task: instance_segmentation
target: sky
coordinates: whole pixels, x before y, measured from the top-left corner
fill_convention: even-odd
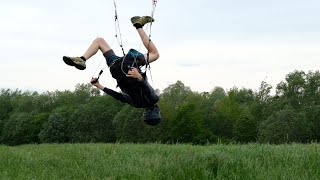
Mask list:
[[[316,0],[177,0],[158,0],[154,16],[155,21],[152,25],[151,38],[159,50],[160,58],[151,65],[151,69],[148,73],[150,84],[156,89],[162,90],[179,80],[194,91],[203,92],[210,92],[214,87],[219,86],[227,90],[234,87],[258,90],[262,81],[266,81],[275,88],[277,84],[284,80],[286,75],[295,70],[302,70],[306,72],[319,70],[320,64],[320,1]],[[93,76],[97,76],[100,70],[106,67],[105,60],[100,52],[87,61],[87,70],[81,71],[66,65],[62,60],[62,56],[81,56],[96,37],[103,37],[117,54],[121,55],[121,50],[115,38],[114,7],[114,0],[93,0],[89,1],[69,0],[54,0],[50,1],[36,0],[12,0],[8,1],[0,0],[0,49],[1,55],[0,78],[0,89],[4,88],[37,91],[73,90],[78,83],[88,83]],[[117,9],[123,43],[125,51],[133,48],[145,53],[146,51],[130,21],[131,16],[151,15],[153,0],[115,0]],[[101,84],[117,91],[115,82],[106,68],[104,73],[100,79]]]

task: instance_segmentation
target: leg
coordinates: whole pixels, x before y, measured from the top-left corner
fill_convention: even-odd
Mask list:
[[[159,54],[157,49],[154,44],[149,38],[148,36],[143,29],[144,28],[138,28],[137,30],[143,43],[145,47],[148,51],[149,55],[149,63],[150,63],[158,59],[159,58]],[[145,55],[145,58],[147,58],[146,56],[148,55]]]
[[[103,54],[104,53],[109,50],[111,49],[109,45],[107,43],[103,38],[98,37],[98,39],[97,37],[89,47],[83,56],[86,60],[87,60],[97,53],[100,48],[100,50]]]
[[[157,49],[153,43],[149,38],[145,32],[142,28],[145,24],[149,23],[154,21],[154,19],[152,17],[148,16],[138,17],[140,16],[135,16],[131,18],[131,21],[134,26],[137,30],[143,43],[145,47],[148,51],[149,55],[149,63],[150,63],[158,59],[159,58],[159,54]],[[146,54],[145,53],[146,60],[148,55]]]
[[[111,49],[110,47],[103,38],[96,38],[90,46],[86,52],[82,57],[73,57],[63,56],[63,60],[66,64],[71,66],[75,66],[77,69],[82,70],[86,69],[86,65],[85,60],[87,60],[91,57],[96,54],[99,49],[100,49],[102,53],[104,53]]]

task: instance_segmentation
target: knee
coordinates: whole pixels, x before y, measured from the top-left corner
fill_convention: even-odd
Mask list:
[[[157,60],[160,56],[160,55],[157,51],[155,54],[155,59]]]
[[[105,43],[105,40],[101,37],[97,37],[94,41],[95,43],[100,44]]]
[[[153,61],[157,60],[160,56],[160,54],[156,51],[157,52],[153,52],[151,53],[154,60]]]

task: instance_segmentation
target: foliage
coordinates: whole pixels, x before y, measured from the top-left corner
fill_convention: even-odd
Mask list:
[[[186,143],[190,142],[196,144],[203,144],[207,142],[207,140],[211,139],[211,135],[209,130],[205,128],[202,114],[197,110],[195,105],[190,103],[186,103],[181,106],[177,109],[177,116],[171,124],[171,130],[170,132],[172,140],[177,142]]]
[[[71,129],[71,138],[73,142],[114,142],[116,141],[113,124],[112,123],[114,116],[120,111],[122,106],[109,97],[94,97],[90,102],[75,109],[70,119],[71,119],[73,125]]]
[[[295,111],[292,107],[287,106],[285,109],[276,112],[269,117],[266,121],[262,122],[260,126],[259,141],[264,143],[266,142],[279,144],[281,143],[302,142],[304,143],[310,141],[311,135],[311,125],[306,121],[306,117],[304,113],[299,112]]]
[[[161,124],[155,127],[146,125],[143,121],[142,115],[144,110],[140,109],[135,109],[131,107],[127,104],[115,117],[113,121],[113,124],[115,128],[115,134],[119,142],[153,142],[160,141],[159,137],[159,133],[161,126]]]
[[[47,121],[43,123],[43,126],[39,134],[39,138],[41,142],[46,143],[63,143],[70,142],[71,140],[71,136],[70,134],[71,128],[73,124],[70,117],[74,110],[66,106],[64,106],[54,110],[49,117]]]
[[[42,121],[43,120],[42,115],[39,114],[35,116],[33,116],[27,113],[15,113],[10,116],[10,118],[5,122],[4,127],[1,136],[1,142],[2,142],[9,145],[16,145],[32,143],[36,143],[40,140],[38,140],[38,135]]]
[[[40,93],[36,92],[4,89],[0,90],[0,143],[13,145],[32,143],[105,142],[154,142],[173,143],[177,142],[199,144],[222,142],[232,142],[247,143],[256,142],[283,143],[320,141],[320,71],[311,72],[295,71],[288,74],[276,87],[274,96],[272,92],[272,86],[266,82],[262,82],[258,91],[244,88],[240,89],[236,87],[226,90],[220,87],[214,87],[212,91],[206,92],[194,92],[180,81],[168,86],[160,94],[160,100],[158,104],[161,110],[162,122],[155,127],[149,126],[143,122],[142,115],[145,109],[137,109],[119,102],[107,95],[102,95],[100,91],[89,84],[78,84],[73,91],[69,90]]]

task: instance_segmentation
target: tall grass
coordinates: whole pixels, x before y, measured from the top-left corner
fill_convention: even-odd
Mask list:
[[[256,144],[244,145],[217,145],[203,146],[181,145],[146,144],[44,144],[40,145],[27,145],[14,147],[0,146],[0,179],[320,179],[320,145],[316,144],[303,145],[299,144],[287,145],[260,145]]]

